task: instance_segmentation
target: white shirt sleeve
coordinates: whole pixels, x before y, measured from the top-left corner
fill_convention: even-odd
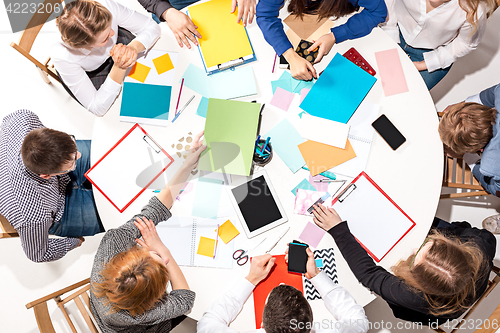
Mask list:
[[[219,297],[207,311],[203,314],[202,318],[198,321],[197,328],[197,333],[211,333],[215,332],[220,333],[236,333],[238,332],[235,330],[228,327],[235,319],[240,312],[247,300],[254,290],[255,286],[245,278],[241,278],[234,286]]]
[[[449,44],[441,46],[432,51],[423,53],[428,72],[432,72],[438,69],[446,68],[452,64],[457,59],[466,55],[478,47],[478,45],[483,37],[486,27],[487,20],[485,11],[478,10],[478,18],[476,26],[477,28],[475,32],[471,35],[473,29],[472,25],[468,22],[465,23],[458,32],[458,35]]]
[[[311,282],[320,294],[327,308],[337,321],[329,330],[315,330],[318,332],[359,333],[364,333],[368,331],[369,324],[363,308],[359,305],[356,302],[346,289],[336,284],[329,278],[327,274],[322,271],[319,274],[310,280]]]
[[[466,98],[465,102],[467,103],[471,102],[473,103],[477,103],[483,105],[483,104],[480,98],[480,94],[475,94],[477,95],[468,96],[470,97]]]
[[[395,7],[395,1],[397,0],[387,0],[385,1],[387,8],[388,13],[387,17],[386,22],[381,24],[380,26],[382,30],[386,32],[395,42],[399,44],[400,43],[399,30],[398,26],[397,25],[398,21],[396,16]]]

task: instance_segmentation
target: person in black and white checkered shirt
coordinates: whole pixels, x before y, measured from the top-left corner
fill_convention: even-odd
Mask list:
[[[91,188],[88,183],[84,183],[83,172],[89,169],[90,149],[90,141],[75,141],[73,137],[65,133],[44,127],[37,115],[27,110],[20,110],[7,115],[3,120],[0,131],[0,212],[19,233],[23,249],[29,259],[36,262],[45,262],[60,259],[69,251],[81,245],[85,235],[92,235],[103,230],[95,205]],[[49,234],[63,236],[65,238],[49,238]]]

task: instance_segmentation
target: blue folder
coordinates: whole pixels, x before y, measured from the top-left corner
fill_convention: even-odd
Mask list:
[[[300,105],[300,108],[312,115],[323,118],[343,123],[347,123],[360,104],[373,86],[377,79],[341,55],[337,53],[320,76]]]

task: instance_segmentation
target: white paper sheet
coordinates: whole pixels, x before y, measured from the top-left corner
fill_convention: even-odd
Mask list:
[[[299,126],[298,130],[301,136],[306,139],[318,142],[340,148],[345,149],[347,139],[350,125],[317,117],[304,113],[299,122]]]

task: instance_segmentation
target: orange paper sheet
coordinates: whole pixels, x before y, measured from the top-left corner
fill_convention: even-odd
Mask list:
[[[168,71],[174,68],[173,64],[168,53],[165,54],[152,60],[159,75]]]
[[[143,83],[144,83],[148,74],[151,69],[151,68],[138,62],[136,62],[136,63],[132,68],[129,73],[128,76]]]
[[[385,96],[389,96],[400,93],[407,92],[408,88],[404,73],[399,56],[398,51],[395,47],[394,49],[377,52],[376,51],[375,56],[381,81]]]
[[[209,257],[213,257],[215,248],[215,242],[217,242],[213,239],[207,238],[202,236],[200,239],[200,242],[198,247],[197,254],[203,255]]]
[[[347,148],[342,149],[310,140],[298,145],[298,147],[312,175],[313,176],[330,169],[355,157],[357,157],[348,138],[345,147]]]
[[[265,304],[267,298],[272,289],[281,284],[291,285],[303,293],[303,288],[302,275],[295,273],[288,273],[287,266],[285,262],[285,255],[273,256],[276,258],[275,265],[272,269],[267,278],[260,282],[256,287],[253,292],[255,315],[256,328],[260,330],[262,323],[262,317]]]

